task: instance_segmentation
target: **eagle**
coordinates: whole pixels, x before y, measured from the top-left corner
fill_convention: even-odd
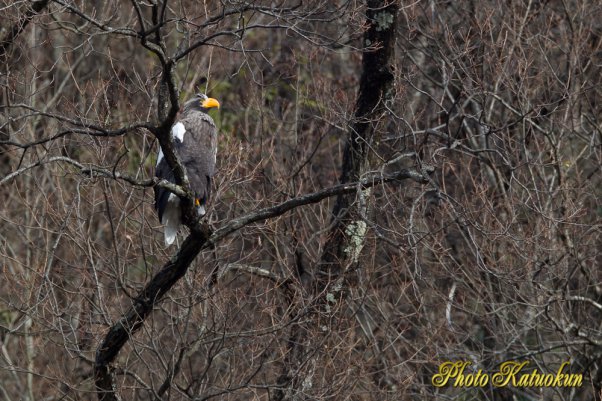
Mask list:
[[[174,147],[187,174],[191,189],[194,193],[196,211],[199,218],[206,214],[206,206],[211,190],[211,183],[215,170],[217,150],[217,129],[213,120],[207,113],[209,109],[220,106],[218,101],[199,92],[183,104],[182,110],[171,129],[171,134]],[[155,207],[160,221],[164,226],[165,245],[170,246],[174,241],[181,222],[180,198],[168,190],[160,187],[155,186]],[[172,170],[164,156],[162,149],[160,148],[158,153],[155,176],[175,184],[175,178]]]

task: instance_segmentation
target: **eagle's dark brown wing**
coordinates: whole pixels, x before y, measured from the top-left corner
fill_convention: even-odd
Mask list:
[[[217,144],[217,129],[210,116],[201,111],[193,110],[184,113],[172,128],[172,137],[176,151],[186,171],[191,187],[195,194],[197,209],[200,218],[206,213],[206,204],[209,198],[211,190],[211,181],[215,171]],[[179,198],[169,191],[155,186],[155,207],[161,221],[165,226],[165,240],[168,245],[173,243],[178,229],[181,223],[180,205]],[[160,150],[156,168],[156,176],[174,183],[175,181],[173,172]]]
[[[205,214],[204,208],[210,196],[211,190],[211,181],[215,171],[217,143],[217,129],[212,119],[207,114],[200,112],[192,112],[180,120],[186,129],[186,133],[183,138],[183,143],[179,150],[179,155],[183,164],[186,169],[191,188],[194,192],[195,196],[203,210],[200,214]]]

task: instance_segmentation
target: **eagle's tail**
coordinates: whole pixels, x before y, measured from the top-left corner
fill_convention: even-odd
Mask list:
[[[170,194],[162,214],[162,223],[165,227],[164,228],[165,245],[168,246],[172,244],[175,240],[181,221],[180,201],[179,197],[173,194]]]

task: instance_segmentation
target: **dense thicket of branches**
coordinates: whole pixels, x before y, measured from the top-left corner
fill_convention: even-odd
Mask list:
[[[602,275],[600,271],[602,206],[602,6],[596,1],[422,1],[406,3],[394,0],[336,1],[49,0],[0,3],[0,197],[0,399],[248,400],[547,399],[600,399],[602,388]],[[182,100],[199,89],[220,100],[223,108],[213,115],[220,130],[218,168],[208,220],[182,229],[178,245],[165,249],[152,202],[153,170],[159,142],[173,166],[178,164],[169,143],[169,130]],[[430,382],[441,361],[471,360],[474,370],[495,371],[504,360],[527,360],[540,371],[555,372],[565,360],[585,379],[580,388],[437,388]],[[177,189],[186,194],[186,179],[180,170]]]

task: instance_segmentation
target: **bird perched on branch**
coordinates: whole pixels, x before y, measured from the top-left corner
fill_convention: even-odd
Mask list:
[[[211,190],[211,181],[215,170],[217,147],[217,129],[213,120],[207,113],[209,109],[220,106],[218,101],[203,94],[197,94],[185,103],[179,116],[171,130],[174,147],[187,174],[191,189],[194,193],[196,210],[200,218],[206,214],[206,204],[209,198]],[[168,190],[155,186],[155,208],[158,213],[159,219],[164,226],[165,245],[170,245],[174,242],[178,229],[182,222],[180,203],[180,198]],[[155,175],[159,178],[175,183],[175,178],[172,170],[164,156],[162,149],[160,149],[157,160]]]

